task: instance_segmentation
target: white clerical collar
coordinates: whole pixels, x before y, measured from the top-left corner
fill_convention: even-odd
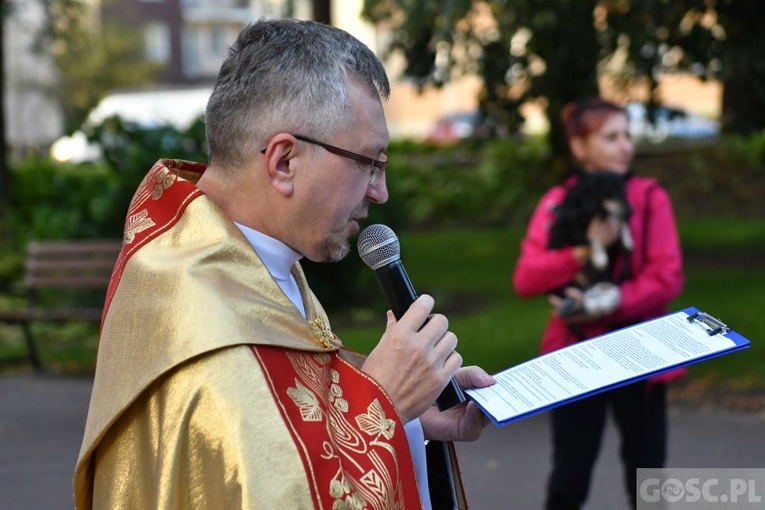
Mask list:
[[[235,222],[235,225],[239,228],[256,251],[269,271],[276,280],[284,281],[290,279],[291,268],[303,256],[279,240],[266,235],[251,228]]]
[[[280,241],[250,228],[235,222],[235,224],[244,235],[258,254],[269,272],[273,276],[280,288],[301,313],[303,317],[306,317],[305,307],[296,281],[291,272],[292,266],[303,256]]]

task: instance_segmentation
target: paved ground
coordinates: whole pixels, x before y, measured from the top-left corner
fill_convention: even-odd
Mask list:
[[[91,379],[57,376],[16,375],[0,377],[0,509],[43,510],[71,509],[71,480],[73,468],[79,449],[91,387]],[[458,445],[466,488],[473,510],[540,510],[542,502],[542,490],[549,465],[550,449],[548,439],[547,415],[543,414],[498,429],[489,427],[479,442]],[[676,407],[671,408],[669,467],[765,467],[765,413],[750,413]],[[609,429],[597,468],[588,510],[626,510],[621,483],[614,430]]]

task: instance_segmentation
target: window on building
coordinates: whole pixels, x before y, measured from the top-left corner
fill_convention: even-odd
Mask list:
[[[222,28],[212,28],[210,35],[210,51],[212,55],[219,55],[224,56],[226,53],[228,45],[227,36],[227,31]]]
[[[145,47],[146,56],[150,61],[158,63],[167,63],[171,57],[170,44],[170,31],[167,24],[159,22],[154,22],[146,25],[144,33]]]
[[[182,64],[185,76],[189,78],[197,78],[200,72],[200,56],[199,47],[200,31],[192,27],[187,27],[183,29],[182,38]]]

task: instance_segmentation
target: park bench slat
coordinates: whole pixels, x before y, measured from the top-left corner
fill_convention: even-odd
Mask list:
[[[105,294],[113,269],[121,248],[121,241],[40,241],[28,243],[23,284],[27,292],[28,300],[26,309],[0,310],[0,323],[22,325],[30,361],[38,371],[42,367],[30,326],[34,321],[61,323],[71,321],[101,322],[102,308],[83,307],[79,308],[48,308],[39,306],[37,296],[40,291],[51,289],[55,290],[84,289],[91,291],[101,290]]]
[[[115,241],[71,241],[61,242],[57,241],[45,242],[36,241],[30,243],[28,247],[28,255],[34,257],[46,254],[59,254],[74,253],[80,255],[91,256],[98,253],[113,254],[119,251],[122,243]]]
[[[88,274],[96,271],[98,272],[111,271],[115,261],[114,257],[109,258],[103,258],[87,260],[35,260],[29,261],[26,265],[26,271],[35,273],[56,272],[64,271],[68,272]]]
[[[25,286],[29,288],[31,287],[40,289],[43,288],[92,288],[107,287],[110,279],[110,275],[102,276],[81,276],[77,277],[67,276],[45,276],[27,275],[24,279]]]
[[[65,322],[74,320],[95,321],[101,321],[102,309],[93,309],[79,308],[77,309],[37,309],[6,311],[1,311],[2,321],[10,324],[34,321]]]

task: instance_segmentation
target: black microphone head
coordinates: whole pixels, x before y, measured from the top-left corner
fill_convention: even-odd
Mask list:
[[[374,224],[364,229],[359,235],[357,243],[357,248],[361,259],[367,266],[374,270],[400,259],[400,246],[398,238],[395,234],[388,226],[380,224]]]

